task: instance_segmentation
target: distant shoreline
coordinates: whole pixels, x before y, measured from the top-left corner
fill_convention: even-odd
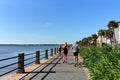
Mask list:
[[[0,44],[0,46],[58,46],[63,44]]]

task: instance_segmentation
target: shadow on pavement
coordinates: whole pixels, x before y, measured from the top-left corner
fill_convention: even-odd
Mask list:
[[[31,72],[24,72],[27,73],[26,75],[19,79],[20,80],[25,80],[25,79],[29,74],[34,73],[36,74],[32,76],[28,79],[31,80],[39,74],[42,73],[46,73],[42,78],[41,80],[44,80],[49,74],[50,73],[56,73],[56,71],[52,71],[52,69],[58,64],[62,64],[60,63],[59,63],[62,58],[58,57],[56,58],[55,58],[51,61],[49,63],[45,63],[42,65],[46,65],[39,71],[34,71],[37,70],[39,67],[40,69],[40,66],[35,69]],[[51,65],[52,63],[52,67],[47,71],[43,71],[43,70]],[[53,62],[56,61],[57,60],[57,62]]]

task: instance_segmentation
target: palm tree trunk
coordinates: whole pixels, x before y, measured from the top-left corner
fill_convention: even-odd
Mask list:
[[[116,38],[114,28],[113,30],[114,36],[113,37],[116,44]]]
[[[106,42],[105,42],[107,45],[107,36],[105,39]]]
[[[101,35],[100,46],[102,46],[102,37]]]
[[[118,28],[118,44],[119,42],[120,37],[119,30],[119,26]]]
[[[110,39],[111,46],[112,48],[112,36]]]

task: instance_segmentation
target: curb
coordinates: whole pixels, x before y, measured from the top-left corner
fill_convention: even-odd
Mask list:
[[[83,67],[83,69],[88,79],[89,80],[91,80],[90,75],[89,69],[85,67]],[[81,66],[85,66],[81,63],[83,63],[83,59],[80,55],[78,56],[79,60]]]

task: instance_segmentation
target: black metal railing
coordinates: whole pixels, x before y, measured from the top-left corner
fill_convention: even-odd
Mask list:
[[[25,53],[24,58],[25,56],[24,63],[27,63],[23,65],[26,66],[27,66],[35,62],[35,57],[36,59],[35,54],[36,53],[28,53],[30,54],[26,54]]]
[[[2,70],[8,67],[15,65],[16,65],[18,66],[13,69],[8,71],[9,70],[0,73],[0,77],[1,77],[14,71],[16,71],[16,73],[24,73],[25,71],[25,67],[30,65],[31,64],[35,63],[36,64],[40,64],[40,60],[44,58],[47,59],[48,59],[49,56],[53,56],[54,53],[55,55],[58,51],[58,49],[57,48],[51,49],[47,50],[49,49],[41,51],[37,51],[33,53],[23,54],[25,53],[19,53],[18,56],[10,57],[11,58],[0,59],[0,63],[4,61],[5,62],[13,59],[17,59],[14,61],[19,60],[16,62],[11,61],[14,62],[3,66],[0,66],[0,70]]]
[[[2,66],[0,66],[0,70],[6,68],[17,64],[19,62],[15,62]],[[7,61],[12,60],[10,59],[15,59],[16,58],[17,60],[18,56],[15,56],[13,57],[2,59],[1,58],[0,62]],[[16,68],[13,69],[5,72],[4,71],[1,75],[0,73],[0,77],[14,71],[18,69]]]

